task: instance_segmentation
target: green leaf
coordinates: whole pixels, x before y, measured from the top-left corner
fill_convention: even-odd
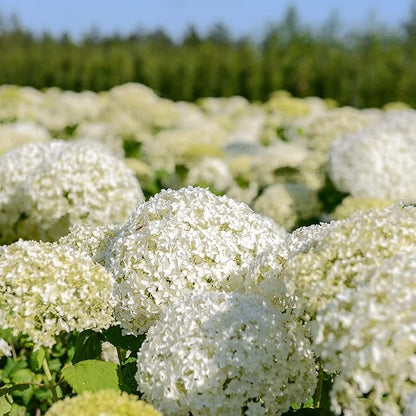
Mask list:
[[[87,330],[80,333],[77,338],[75,345],[75,352],[71,362],[74,364],[85,360],[96,359],[101,355],[102,349],[101,345],[104,338],[102,334],[91,330]]]
[[[27,368],[27,362],[25,361],[17,361],[9,357],[7,357],[6,365],[5,365],[1,375],[3,382],[6,379],[15,372],[23,368]]]
[[[135,376],[137,372],[137,364],[136,360],[129,362],[122,366],[118,368],[119,374],[119,381],[120,379],[119,385],[121,390],[126,392],[130,394],[137,394],[138,387],[137,382]]]
[[[19,405],[15,403],[13,403],[11,408],[10,413],[8,416],[25,416],[26,414],[26,407],[24,406]]]
[[[145,335],[140,335],[136,336],[132,335],[123,335],[122,330],[120,326],[113,326],[103,331],[103,335],[106,341],[110,342],[112,344],[116,347],[122,348],[126,350],[135,351],[139,351],[142,344],[145,339]]]
[[[9,399],[4,396],[3,396],[1,397],[0,398],[0,416],[3,416],[10,412],[12,406],[9,400]]]
[[[86,391],[94,392],[108,388],[116,390],[120,390],[118,372],[118,367],[115,363],[96,360],[85,360],[63,369],[61,373],[64,379],[74,390],[78,395]]]
[[[2,338],[8,342],[10,343],[13,337],[12,333],[12,329],[10,328],[6,328],[8,329],[0,329],[0,338]]]
[[[11,394],[15,391],[21,391],[25,390],[30,387],[30,385],[26,383],[21,383],[19,384],[9,385],[1,387],[0,390],[0,397],[3,397],[7,395]]]
[[[44,349],[42,348],[40,348],[32,353],[30,359],[31,368],[36,371],[40,369],[42,366],[43,359],[44,359],[46,354]]]

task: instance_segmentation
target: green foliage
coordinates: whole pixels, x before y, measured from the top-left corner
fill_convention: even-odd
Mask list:
[[[105,389],[109,389],[120,390],[119,385],[119,379],[117,370],[118,366],[114,363],[97,360],[85,360],[65,368],[60,372],[63,378],[73,389],[78,395],[86,391],[94,392]]]
[[[101,332],[87,330],[80,333],[68,334],[57,337],[57,344],[51,349],[41,348],[34,351],[32,344],[23,337],[13,337],[10,330],[0,330],[0,335],[13,346],[13,357],[1,357],[0,362],[0,415],[14,416],[23,416],[35,414],[39,410],[43,413],[52,405],[54,401],[75,393],[79,394],[85,391],[93,392],[104,389],[109,388],[134,394],[138,394],[135,373],[137,372],[136,355],[146,335],[135,336],[131,335],[123,335],[120,326],[113,326]],[[110,342],[117,350],[120,364],[103,361],[101,357],[103,342]],[[48,370],[45,371],[44,359]],[[50,372],[50,380],[46,372]]]
[[[300,17],[293,6],[288,9],[282,20],[269,26],[259,43],[246,36],[235,40],[223,24],[216,24],[204,37],[191,26],[178,43],[161,30],[103,37],[91,30],[80,42],[74,42],[67,34],[58,39],[46,34],[38,38],[23,29],[16,20],[11,23],[2,15],[3,26],[0,31],[0,84],[28,85],[38,88],[57,86],[63,89],[79,91],[86,89],[100,91],[131,81],[143,83],[165,97],[177,100],[194,101],[200,97],[241,95],[251,100],[266,100],[274,90],[285,89],[299,97],[311,96],[330,97],[345,105],[360,107],[381,106],[390,101],[402,101],[416,107],[415,57],[416,9],[415,2],[401,28],[389,30],[384,27],[371,25],[360,31],[341,32],[342,24],[335,14],[320,28],[311,29],[302,24]],[[70,138],[77,126],[73,126],[59,135],[64,138]],[[134,154],[140,150],[126,143],[128,153]]]

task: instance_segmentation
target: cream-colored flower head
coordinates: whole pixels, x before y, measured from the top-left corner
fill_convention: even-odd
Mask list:
[[[127,168],[122,161],[112,156],[101,147],[83,143],[74,143],[59,141],[53,141],[46,143],[31,143],[6,153],[0,159],[0,243],[9,243],[15,241],[19,238],[52,241],[68,233],[69,225],[79,222],[96,225],[124,223],[137,204],[143,201],[143,193],[134,173]]]
[[[0,358],[5,355],[6,356],[11,356],[12,354],[12,349],[8,342],[2,338],[0,338]]]
[[[286,243],[292,247],[282,272],[282,278],[287,286],[287,290],[303,303],[308,313],[313,316],[329,302],[338,293],[345,287],[354,287],[356,283],[356,277],[364,268],[375,265],[399,251],[406,251],[413,254],[416,249],[416,207],[391,206],[386,208],[370,210],[356,213],[344,220],[334,221],[326,225],[306,227],[302,230],[300,235],[306,238],[305,242],[298,238],[290,237]],[[311,232],[311,238],[307,237],[309,228]]]
[[[261,195],[254,201],[253,206],[255,211],[272,218],[288,230],[292,230],[295,226],[305,220],[318,217],[320,212],[320,207],[317,193],[313,190],[300,183],[286,183],[282,184],[274,184],[266,187]]]
[[[350,107],[340,107],[315,116],[315,117],[300,120],[292,126],[293,132],[289,131],[288,134],[295,137],[299,135],[307,138],[309,146],[326,154],[329,149],[332,142],[337,139],[346,135],[360,130],[364,127],[375,122],[380,118],[382,113],[370,113]]]
[[[416,203],[416,190],[414,185],[416,178],[413,174],[416,170],[416,140],[415,136],[416,122],[416,111],[405,110],[401,112],[388,112],[381,121],[357,132],[335,141],[331,147],[328,163],[328,171],[332,181],[338,190],[348,193],[357,198],[367,198],[390,199],[407,203]]]
[[[208,156],[217,157],[222,155],[222,147],[226,139],[226,132],[216,123],[207,120],[198,127],[186,128],[179,128],[166,130],[162,130],[150,140],[145,142],[143,146],[143,152],[146,161],[151,164],[154,169],[163,169],[170,173],[174,173],[176,165],[181,165],[189,167],[203,158]]]
[[[279,141],[269,146],[261,146],[258,151],[251,156],[250,167],[252,178],[258,183],[263,186],[271,185],[277,182],[281,183],[295,180],[301,178],[300,171],[303,164],[307,159],[309,155],[308,149],[303,144],[297,143],[291,143]]]
[[[354,213],[358,211],[366,211],[370,209],[380,208],[384,208],[390,205],[394,205],[394,201],[390,199],[368,198],[359,198],[348,195],[342,201],[335,209],[331,214],[331,218],[335,220],[340,220],[345,219]]]
[[[187,185],[194,186],[200,186],[202,187],[207,186],[214,192],[225,193],[233,184],[233,178],[229,168],[225,161],[221,158],[205,157],[198,163],[193,166],[189,171],[186,180]]]
[[[130,395],[124,392],[118,392],[114,390],[101,390],[96,392],[86,392],[78,396],[70,398],[68,397],[53,404],[53,406],[46,412],[45,416],[135,416],[161,416],[163,415],[152,406],[141,400],[135,395]]]
[[[120,225],[109,225],[95,226],[81,223],[77,223],[70,227],[70,232],[65,236],[60,238],[57,243],[63,245],[69,246],[90,256],[94,261],[104,265],[104,254],[112,240],[120,229]]]
[[[106,266],[114,275],[117,301],[116,316],[126,331],[130,333],[145,332],[158,316],[163,308],[179,298],[195,290],[223,290],[227,291],[244,290],[247,284],[246,277],[252,260],[269,246],[278,246],[286,235],[285,230],[273,221],[253,212],[246,204],[235,201],[225,196],[218,197],[206,189],[189,187],[178,190],[164,190],[136,208],[130,219],[114,239],[106,254]]]
[[[206,292],[180,299],[165,310],[160,319],[150,329],[138,355],[138,369],[136,377],[139,391],[144,393],[144,399],[168,415],[220,415],[239,416],[243,414],[253,416],[280,415],[289,409],[292,403],[302,403],[313,395],[316,384],[315,360],[303,326],[289,313],[281,313],[258,296],[234,293]]]
[[[95,263],[89,256],[66,246],[49,243],[20,240],[8,246],[0,246],[0,315],[1,329],[12,328],[14,335],[25,334],[33,341],[36,347],[54,345],[56,336],[62,332],[81,331],[87,329],[101,330],[108,327],[114,322],[111,278],[109,274],[102,266]]]
[[[414,252],[398,252],[393,256],[371,267],[362,269],[357,276],[357,284],[353,287],[344,287],[325,308],[319,311],[313,329],[316,350],[328,371],[339,373],[331,390],[332,407],[335,412],[347,416],[374,414],[382,416],[414,415],[415,408],[409,409],[409,405],[414,404],[416,388],[416,261]]]
[[[32,122],[17,121],[13,123],[0,124],[0,155],[5,153],[13,148],[18,147],[31,142],[44,142],[52,139],[46,128],[37,124]]]

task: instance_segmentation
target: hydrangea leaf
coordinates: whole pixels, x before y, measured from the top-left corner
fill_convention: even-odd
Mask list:
[[[136,336],[132,335],[123,335],[122,330],[120,326],[112,326],[102,331],[103,334],[106,340],[112,344],[117,347],[123,348],[127,350],[134,351],[139,351],[140,348],[145,338],[145,335],[140,335]]]
[[[78,395],[86,391],[95,392],[106,389],[120,390],[119,385],[119,380],[117,371],[118,367],[115,363],[96,360],[87,360],[76,363],[75,365],[64,368],[61,373],[64,379],[74,390]]]
[[[11,404],[8,399],[4,396],[3,396],[1,397],[0,398],[0,415],[5,415],[9,413],[11,409]]]

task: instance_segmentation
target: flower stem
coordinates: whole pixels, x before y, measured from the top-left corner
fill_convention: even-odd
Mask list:
[[[55,384],[52,377],[46,358],[44,358],[42,363],[43,369],[47,378],[52,394],[54,401],[58,401],[59,400],[56,389]]]
[[[320,408],[323,383],[323,367],[321,361],[318,361],[318,381],[313,400],[314,408]]]

